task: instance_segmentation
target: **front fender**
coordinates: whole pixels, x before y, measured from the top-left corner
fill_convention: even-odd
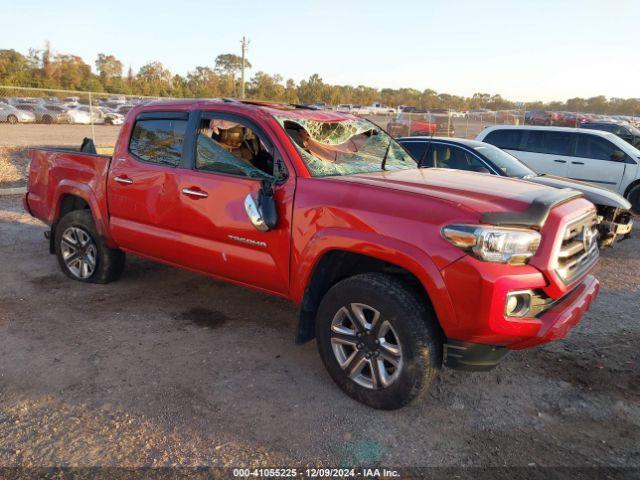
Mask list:
[[[410,272],[421,282],[427,293],[445,333],[448,325],[454,325],[455,319],[455,311],[442,276],[430,256],[425,252],[412,244],[371,232],[365,232],[339,228],[326,228],[319,232],[309,241],[298,255],[297,267],[293,272],[291,286],[291,297],[296,303],[301,303],[316,266],[324,255],[329,252],[339,250],[367,256],[378,259],[402,268]]]

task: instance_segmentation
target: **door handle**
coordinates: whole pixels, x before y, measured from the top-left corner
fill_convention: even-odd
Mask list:
[[[561,163],[566,163],[566,160],[555,159],[554,162]]]
[[[183,194],[190,197],[206,198],[208,197],[208,193],[204,191],[198,189],[188,188],[183,188],[182,191]]]
[[[122,184],[132,184],[133,182],[133,180],[125,176],[123,177],[119,176],[115,176],[114,178],[114,182],[115,181]]]
[[[572,161],[571,163],[575,165],[584,165],[584,162],[576,161]]]

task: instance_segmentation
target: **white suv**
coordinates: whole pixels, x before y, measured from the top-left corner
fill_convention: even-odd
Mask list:
[[[614,134],[605,131],[558,127],[508,126],[487,127],[475,139],[492,144],[512,154],[536,171],[593,183],[622,194],[630,201],[636,213],[640,213],[640,151]]]

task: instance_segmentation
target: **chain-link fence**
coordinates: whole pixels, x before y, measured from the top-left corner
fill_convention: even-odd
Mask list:
[[[404,110],[395,112],[390,108],[388,112],[375,114],[365,111],[364,116],[386,129],[393,137],[408,136],[434,136],[457,137],[473,139],[485,128],[495,125],[515,125],[554,126],[578,128],[587,123],[600,122],[612,124],[612,132],[616,134],[614,125],[640,127],[640,118],[635,116],[613,115],[603,115],[590,113],[568,112],[559,112],[536,110],[479,110],[461,111],[442,109],[419,111],[415,109]],[[355,114],[360,114],[356,108]]]
[[[0,87],[0,123],[16,127],[5,131],[0,138],[0,146],[17,146],[54,145],[58,146],[75,145],[85,137],[91,137],[97,145],[113,145],[117,131],[117,127],[122,124],[126,113],[135,105],[141,102],[159,98],[153,97],[118,95],[105,93],[64,90],[11,87]],[[33,125],[43,125],[51,128],[32,127]],[[16,128],[19,126],[31,128]]]
[[[101,153],[107,153],[112,150],[125,115],[131,108],[140,102],[157,99],[159,97],[150,97],[119,95],[104,93],[67,90],[27,88],[0,86],[0,189],[19,187],[25,184],[28,161],[27,149],[31,147],[66,147],[79,148],[84,137],[91,137]]]
[[[0,189],[24,185],[28,161],[27,148],[41,146],[78,148],[84,137],[91,137],[101,153],[108,153],[113,148],[121,125],[127,112],[138,103],[160,98],[92,92],[0,86]],[[485,128],[494,125],[540,125],[577,127],[586,122],[605,122],[617,125],[638,125],[640,119],[634,116],[614,115],[599,115],[594,113],[533,110],[525,108],[494,111],[486,109],[463,111],[447,108],[425,109],[409,106],[398,107],[376,104],[371,107],[344,105],[322,107],[352,113],[369,119],[396,137],[417,135],[474,138]]]

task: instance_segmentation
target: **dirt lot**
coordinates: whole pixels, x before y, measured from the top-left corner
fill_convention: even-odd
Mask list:
[[[640,234],[605,254],[599,265],[602,294],[587,316],[566,340],[525,352],[514,352],[493,372],[469,375],[445,370],[428,394],[402,411],[378,412],[350,400],[336,388],[322,367],[313,342],[299,348],[292,344],[297,311],[285,301],[132,257],[122,280],[105,286],[79,284],[64,278],[42,235],[46,227],[22,212],[19,196],[0,198],[0,466],[84,466],[255,465],[266,466],[300,464],[324,465],[377,464],[400,466],[640,466],[640,324],[637,316],[640,309]]]

